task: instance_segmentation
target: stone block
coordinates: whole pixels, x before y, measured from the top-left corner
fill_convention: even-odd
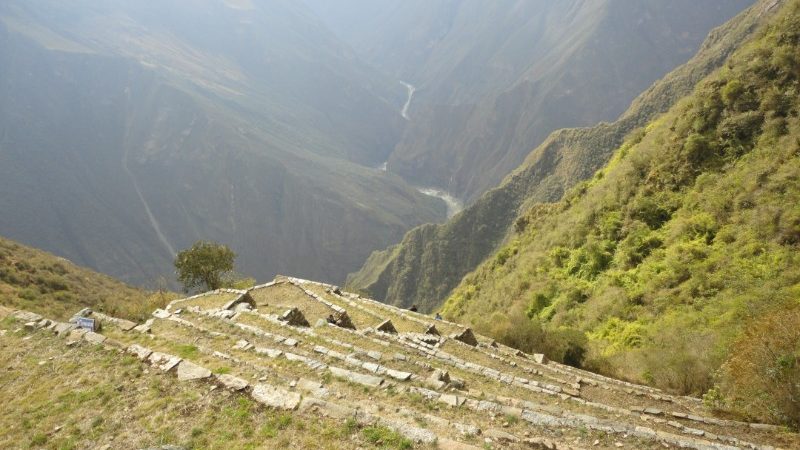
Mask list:
[[[450,394],[444,394],[439,397],[438,401],[446,404],[453,407],[457,407],[461,406],[465,403],[466,399],[465,398]]]
[[[266,384],[258,384],[253,387],[252,398],[259,403],[278,409],[293,410],[299,406],[301,397],[300,394]]]
[[[410,380],[413,374],[406,372],[396,370],[392,369],[387,369],[386,373],[389,377],[402,381],[406,381]]]
[[[152,366],[153,366],[164,372],[168,372],[177,366],[181,362],[181,358],[171,355],[159,352],[154,352],[149,355],[148,360]]]
[[[361,374],[344,369],[333,366],[328,368],[333,375],[354,383],[372,387],[380,387],[384,382],[383,378],[370,375]]]
[[[160,319],[166,319],[170,317],[171,313],[165,310],[161,309],[157,309],[152,313],[153,317]]]
[[[126,352],[135,356],[139,359],[143,361],[147,359],[153,352],[153,351],[147,348],[141,346],[137,344],[131,344],[126,350]]]
[[[329,395],[329,391],[324,387],[322,383],[310,380],[304,378],[300,378],[297,382],[296,387],[298,389],[308,393],[316,397],[326,397]]]
[[[210,378],[212,374],[210,370],[185,360],[182,360],[177,367],[177,377],[179,381],[189,381]]]
[[[226,389],[233,391],[241,391],[246,389],[249,384],[244,380],[238,377],[233,376],[227,374],[217,375],[217,381]]]
[[[106,336],[105,336],[101,334],[89,331],[83,334],[83,339],[88,342],[96,344],[101,344],[106,340]]]
[[[291,308],[284,312],[278,319],[281,321],[286,323],[291,326],[307,327],[311,326],[306,319],[301,311],[297,308]]]

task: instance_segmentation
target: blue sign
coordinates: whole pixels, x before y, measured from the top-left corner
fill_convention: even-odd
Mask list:
[[[88,329],[86,330],[92,331],[96,331],[96,323],[95,319],[81,317],[77,319],[77,324],[79,328]]]

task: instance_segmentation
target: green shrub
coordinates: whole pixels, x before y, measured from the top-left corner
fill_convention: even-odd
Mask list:
[[[40,294],[37,289],[31,288],[25,288],[18,293],[18,296],[23,299],[30,301],[33,301],[39,298]]]
[[[683,152],[687,161],[694,165],[698,165],[710,158],[714,154],[710,140],[704,135],[697,133],[692,133],[687,138],[683,145]]]
[[[614,244],[607,240],[601,241],[592,240],[585,245],[571,252],[570,258],[565,267],[568,274],[587,280],[591,280],[595,278],[610,265],[613,255],[612,251]]]
[[[508,259],[517,254],[518,250],[518,242],[512,242],[512,243],[502,248],[496,255],[495,260],[497,264],[501,266],[505,264]]]
[[[631,218],[647,224],[649,228],[654,230],[660,228],[671,218],[672,214],[671,208],[663,204],[651,196],[640,196],[631,205],[629,214]]]
[[[639,221],[634,221],[629,227],[627,231],[627,235],[620,243],[614,256],[615,263],[618,267],[627,269],[638,265],[654,250],[661,247],[663,243],[661,238],[646,225]]]
[[[627,350],[641,347],[645,340],[646,336],[645,326],[639,322],[626,322],[616,317],[612,317],[599,326],[592,332],[588,334],[589,339],[594,340],[601,340],[605,343],[603,352],[604,356],[610,356],[616,353]]]
[[[735,104],[742,96],[745,92],[745,88],[742,82],[738,79],[734,79],[729,81],[723,88],[721,92],[722,98],[725,104],[728,108],[732,108]]]
[[[728,158],[733,158],[741,156],[752,148],[754,139],[760,132],[764,121],[764,117],[762,113],[758,111],[747,111],[724,119],[719,126],[718,130],[718,134],[725,149],[725,153]]]
[[[543,310],[551,305],[553,300],[553,294],[552,290],[551,292],[537,292],[533,294],[531,301],[530,301],[526,310],[526,316],[530,319],[535,317]]]

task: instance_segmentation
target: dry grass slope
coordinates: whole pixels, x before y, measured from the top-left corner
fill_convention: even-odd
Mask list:
[[[151,293],[127,285],[107,276],[78,266],[63,258],[0,237],[0,304],[41,313],[55,319],[66,319],[83,307],[90,307],[117,317],[134,320],[142,320],[154,309],[175,298],[175,294],[167,292]]]

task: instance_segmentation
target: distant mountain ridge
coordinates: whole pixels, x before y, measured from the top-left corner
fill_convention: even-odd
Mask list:
[[[204,238],[226,243],[239,253],[239,270],[260,278],[286,273],[339,282],[374,250],[395,241],[414,225],[445,219],[446,205],[416,191],[396,177],[371,169],[387,158],[405,122],[399,113],[407,95],[403,87],[363,63],[297,2],[280,0],[238,2],[171,0],[159,3],[28,0],[0,3],[0,66],[5,71],[0,84],[0,210],[15,212],[0,217],[0,232],[130,282],[152,285],[159,277],[170,276],[174,252]]]

